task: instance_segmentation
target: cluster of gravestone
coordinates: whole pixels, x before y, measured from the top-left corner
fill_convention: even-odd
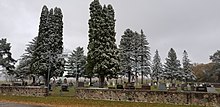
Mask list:
[[[135,88],[134,83],[126,83],[123,85],[117,85],[114,87],[108,87],[108,89],[127,89],[144,90],[151,90],[151,88],[152,86],[156,88],[159,91],[189,91],[198,92],[202,92],[217,93],[215,86],[219,88],[220,88],[220,87],[219,83],[218,85],[204,84],[198,84],[200,85],[192,83],[176,84],[161,83],[154,85],[150,86],[149,84],[145,84],[143,85],[139,88]],[[79,82],[77,86],[78,87],[84,87],[84,82]],[[91,85],[94,87],[99,87],[99,86],[98,82],[96,82]]]
[[[17,82],[12,82],[12,84],[1,84],[1,86],[28,86],[28,83],[24,81],[23,82],[21,81],[15,81]]]

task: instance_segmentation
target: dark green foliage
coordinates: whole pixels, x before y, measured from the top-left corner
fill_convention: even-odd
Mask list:
[[[15,74],[14,69],[15,68],[14,65],[16,61],[16,60],[12,58],[12,55],[10,51],[11,47],[9,42],[8,44],[6,39],[1,39],[0,42],[0,66],[4,67],[5,69],[6,67],[7,73],[7,74],[11,75]]]
[[[131,69],[132,69],[133,61],[133,49],[134,51],[133,47],[134,48],[133,44],[134,32],[132,30],[128,29],[126,29],[124,33],[124,35],[122,35],[119,47],[120,48],[119,52],[120,50],[120,64],[122,68],[121,67],[122,71],[123,72],[127,72],[128,74],[128,82],[130,82],[131,77],[130,77],[132,72]]]
[[[182,80],[183,78],[186,82],[191,81],[196,79],[195,75],[192,73],[192,63],[191,65],[190,61],[188,57],[188,54],[185,49],[183,53],[183,58],[182,63],[183,65],[182,72],[183,70],[182,75]]]
[[[94,0],[90,5],[90,9],[89,7],[90,13],[90,18],[88,23],[89,25],[89,43],[87,48],[88,50],[87,59],[87,63],[86,68],[88,73],[87,73],[89,77],[92,77],[94,73],[93,70],[94,67],[96,62],[95,56],[92,55],[95,55],[94,52],[98,46],[99,45],[96,41],[96,38],[99,36],[101,27],[100,25],[101,21],[101,16],[100,16],[102,12],[102,7],[99,2],[98,0]]]
[[[150,62],[151,58],[150,53],[150,49],[149,44],[146,38],[146,34],[145,36],[143,30],[141,30],[140,39],[140,41],[138,41],[139,45],[137,46],[139,46],[138,51],[139,59],[141,60],[137,61],[141,64],[139,64],[141,68],[140,67],[141,73],[141,84],[143,84],[143,78],[144,74],[146,77],[149,73],[150,75],[150,70],[151,64]]]
[[[33,52],[35,51],[36,43],[36,38],[37,40],[36,36],[32,41],[33,42],[29,42],[29,44],[28,44],[26,49],[25,50],[26,53],[25,53],[22,55],[18,65],[16,68],[17,79],[18,78],[24,78],[30,75],[34,75],[37,73],[33,70],[31,70],[31,63],[33,56]]]
[[[46,80],[46,84],[48,79],[48,78],[61,76],[63,74],[64,70],[64,60],[63,58],[59,58],[59,55],[62,54],[63,48],[63,44],[62,40],[63,36],[63,24],[62,19],[63,17],[62,12],[60,8],[51,9],[49,12],[48,9],[45,5],[42,10],[40,20],[39,31],[36,42],[36,46],[34,51],[33,53],[33,57],[31,63],[31,70],[35,71],[37,75],[45,76],[44,77]]]
[[[85,75],[85,71],[86,57],[84,54],[84,51],[82,47],[77,47],[75,51],[74,49],[71,55],[68,59],[68,67],[69,71],[68,72],[68,76],[72,77],[76,77],[76,81],[78,82],[78,78],[83,76]]]
[[[142,29],[140,34],[129,29],[126,29],[126,30],[122,36],[119,47],[120,47],[120,56],[121,60],[120,61],[122,69],[122,72],[128,72],[128,75],[135,75],[136,83],[137,81],[138,75],[140,72],[141,76],[141,82],[143,85],[143,78],[149,74],[150,74],[150,65],[151,67],[150,60],[150,49],[149,44],[145,36]],[[130,82],[130,77],[128,76],[129,77],[128,81]],[[133,70],[133,71],[130,70],[134,69]]]
[[[153,58],[152,68],[152,72],[151,76],[152,78],[157,80],[157,84],[160,78],[161,79],[162,74],[163,72],[163,68],[160,57],[158,51],[159,50],[156,50],[155,55]]]
[[[112,78],[116,77],[117,72],[119,69],[118,58],[119,60],[117,53],[118,55],[117,47],[115,43],[115,27],[114,10],[111,5],[106,6],[104,5],[103,9],[98,0],[94,0],[90,5],[90,10],[89,29],[89,39],[87,59],[87,72],[92,72],[98,76],[100,80],[100,87],[103,87],[103,85],[105,77]]]
[[[168,53],[168,57],[166,59],[165,66],[164,64],[165,69],[163,74],[164,78],[172,80],[171,81],[171,83],[172,83],[174,79],[179,80],[180,78],[180,73],[181,75],[180,68],[180,62],[177,58],[176,53],[172,47]]]

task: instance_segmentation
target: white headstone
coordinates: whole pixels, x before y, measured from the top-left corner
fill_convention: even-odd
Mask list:
[[[218,93],[215,88],[216,87],[207,87],[207,92],[212,93]]]

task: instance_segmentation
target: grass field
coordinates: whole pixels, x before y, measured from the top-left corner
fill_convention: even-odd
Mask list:
[[[76,99],[74,96],[73,98],[75,91],[74,87],[70,87],[69,90],[69,92],[64,92],[60,93],[60,87],[55,87],[51,89],[53,89],[54,90],[49,93],[52,94],[48,97],[35,97],[17,96],[8,96],[0,95],[0,101],[7,102],[14,102],[26,104],[43,105],[47,106],[64,107],[201,107],[199,106],[189,106],[179,105],[161,104],[155,104],[140,102],[131,102],[113,101],[94,100]]]
[[[0,95],[0,103],[1,101],[6,102],[14,102],[26,104],[43,105],[47,106],[64,107],[201,107],[199,106],[192,106],[180,105],[162,104],[154,104],[142,102],[138,102],[112,101],[94,100],[77,99],[74,97],[75,89],[74,87],[69,87],[68,92],[60,92],[61,87],[60,86],[58,87],[53,87],[49,97],[34,97],[16,96],[8,96]],[[156,88],[152,87],[152,90],[156,90]],[[217,89],[218,92],[220,92],[220,89]]]
[[[16,96],[0,96],[0,101],[14,102],[30,104],[44,105],[48,106],[65,107],[201,107],[199,106],[189,106],[179,105],[161,104],[153,104],[141,102],[128,102],[110,101],[93,100],[89,100],[77,99],[73,97],[52,97],[54,96],[46,97],[34,97]]]

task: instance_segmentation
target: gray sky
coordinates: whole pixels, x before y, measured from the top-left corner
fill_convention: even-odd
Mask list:
[[[205,63],[209,62],[209,56],[219,49],[220,43],[220,1],[218,0],[100,0],[100,4],[112,4],[115,10],[116,18],[116,33],[117,44],[119,44],[121,35],[128,28],[139,32],[142,28],[150,44],[152,56],[153,57],[156,49],[158,49],[163,62],[166,57],[171,47],[174,48],[177,53],[178,59],[182,59],[183,50],[187,50],[187,51],[192,62]],[[43,5],[47,5],[48,8],[60,7],[62,9],[64,16],[64,49],[74,50],[78,46],[82,46],[87,50],[88,38],[88,33],[89,5],[92,0],[0,0],[0,38],[7,38],[8,42],[10,42],[12,47],[11,50],[15,59],[17,59],[23,54],[26,47],[25,45],[37,35],[41,10]]]

